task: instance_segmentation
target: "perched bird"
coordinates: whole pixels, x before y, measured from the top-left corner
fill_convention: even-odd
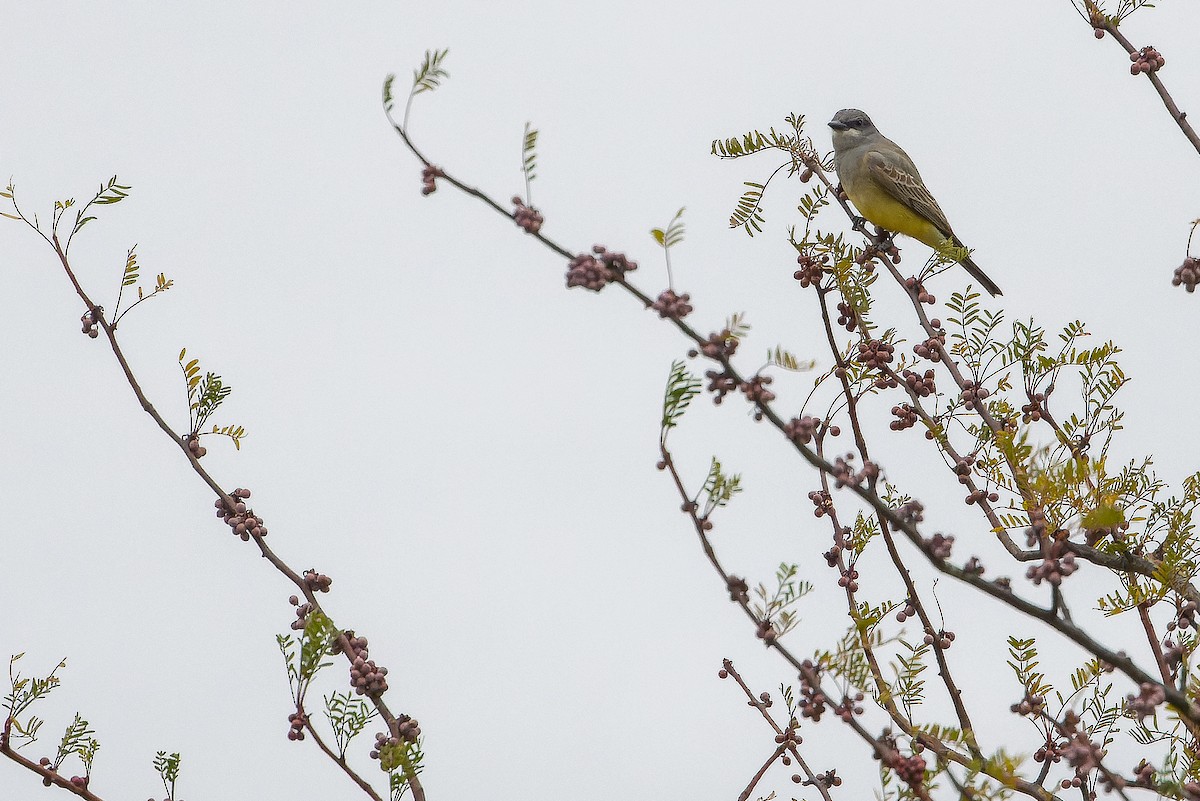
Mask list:
[[[885,229],[912,237],[938,251],[948,239],[956,247],[964,247],[951,228],[943,212],[925,185],[915,165],[903,149],[882,135],[865,112],[855,109],[845,109],[837,112],[829,123],[835,152],[837,174],[847,197],[867,220]],[[1002,295],[1001,289],[967,256],[960,264],[993,296]]]

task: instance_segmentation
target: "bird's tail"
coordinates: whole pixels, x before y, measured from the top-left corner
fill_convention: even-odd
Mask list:
[[[1000,288],[974,263],[969,256],[962,260],[961,264],[972,277],[981,283],[984,288],[994,297],[999,296],[1003,294]]]

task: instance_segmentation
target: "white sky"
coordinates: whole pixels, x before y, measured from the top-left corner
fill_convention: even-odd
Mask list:
[[[429,799],[733,799],[773,748],[772,733],[717,670],[728,655],[760,691],[791,679],[781,660],[764,651],[703,560],[666,477],[654,470],[662,381],[687,344],[623,294],[563,291],[563,263],[484,207],[447,187],[422,198],[419,167],[385,123],[378,100],[384,75],[397,71],[401,87],[426,48],[450,47],[448,84],[416,99],[411,132],[437,163],[502,200],[523,189],[517,166],[524,121],[542,130],[534,202],[546,212],[545,233],[580,251],[597,241],[640,260],[636,281],[653,295],[665,281],[650,230],[687,205],[688,240],[675,253],[677,283],[692,294],[703,331],[744,310],[754,326],[743,367],[777,343],[826,363],[809,295],[798,290],[787,236],[799,185],[782,182],[767,199],[767,232],[752,240],[725,227],[743,180],[762,180],[772,157],[726,164],[708,156],[710,141],[805,113],[822,149],[833,111],[860,106],[912,155],[978,262],[1003,286],[1010,318],[1034,316],[1051,331],[1076,318],[1126,348],[1124,457],[1151,452],[1170,481],[1196,469],[1196,298],[1168,285],[1199,203],[1200,161],[1113,41],[1096,41],[1065,0],[1003,3],[493,3],[449,1],[415,8],[397,3],[319,4],[8,4],[0,13],[0,169],[44,218],[54,198],[84,198],[113,173],[134,187],[130,201],[104,209],[72,248],[80,279],[111,308],[127,247],[136,242],[145,277],[165,271],[177,287],[123,320],[121,338],[149,396],[179,426],[186,414],[176,357],[182,346],[235,388],[217,420],[250,430],[242,453],[212,441],[206,467],[229,486],[250,486],[275,549],[296,568],[316,567],[335,579],[327,605],[336,622],[370,637],[372,658],[391,669],[389,704],[422,722]],[[0,653],[27,652],[23,672],[41,674],[68,656],[64,685],[36,713],[50,722],[32,757],[49,753],[77,708],[102,739],[91,789],[107,798],[155,797],[154,751],[183,752],[182,798],[355,798],[352,788],[310,745],[287,742],[288,691],[273,636],[288,629],[291,588],[211,515],[212,497],[133,400],[104,344],[79,335],[80,305],[45,245],[14,222],[0,228],[5,313],[0,319],[0,496],[4,501]],[[800,653],[830,646],[846,622],[832,574],[820,559],[829,531],[807,511],[815,477],[735,399],[718,409],[701,399],[675,437],[679,460],[697,483],[715,451],[749,486],[719,524],[716,541],[732,572],[762,581],[785,559],[818,585],[789,644]],[[1005,710],[1020,694],[1010,676],[977,668],[1004,660],[992,604],[962,594],[972,605],[946,605],[960,680],[985,715],[980,736],[994,748],[1017,726]],[[1200,101],[1196,8],[1167,2],[1130,20],[1126,34],[1166,55],[1163,77],[1185,109]],[[832,720],[804,730],[814,767],[847,774],[846,799],[874,787],[867,751]],[[914,487],[958,541],[989,548],[973,517],[958,530],[952,482],[907,474],[911,431],[883,447],[889,475]],[[35,776],[3,763],[0,798],[26,799],[43,792]],[[781,409],[798,409],[811,379],[777,378]],[[780,770],[758,788],[801,796]],[[951,270],[934,287],[946,299],[962,277]],[[880,572],[870,590],[878,602],[895,589]],[[904,265],[918,267],[926,251],[910,242]],[[880,289],[882,309],[902,302],[893,287]],[[323,689],[345,687],[340,663]]]

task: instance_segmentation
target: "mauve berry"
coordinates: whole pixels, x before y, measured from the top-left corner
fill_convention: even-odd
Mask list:
[[[828,267],[829,259],[828,253],[817,256],[808,253],[799,255],[796,262],[801,266],[799,270],[795,271],[793,276],[804,288],[818,286]]]
[[[921,282],[916,277],[911,277],[905,280],[905,287],[916,295],[918,302],[931,305],[936,302],[936,298],[926,290]]]
[[[1171,285],[1176,286],[1183,285],[1187,292],[1191,293],[1195,291],[1197,284],[1200,284],[1200,258],[1192,257],[1187,257],[1181,266],[1175,270]]]
[[[1165,60],[1159,52],[1152,46],[1147,46],[1134,53],[1130,54],[1130,58],[1133,63],[1131,66],[1131,74],[1136,75],[1140,73],[1146,73],[1155,72],[1162,68],[1165,64]]]
[[[983,401],[990,395],[990,391],[983,387],[977,383],[968,383],[962,390],[961,395],[964,405],[967,409],[981,411],[984,407]]]
[[[892,414],[896,416],[894,421],[888,423],[888,427],[896,432],[900,432],[907,428],[911,428],[917,424],[917,410],[906,403],[902,403],[897,406],[892,406]]]
[[[435,178],[445,176],[441,169],[432,165],[425,165],[422,171],[422,194],[426,196],[436,191],[436,185]]]
[[[1031,422],[1036,422],[1041,420],[1044,414],[1044,408],[1045,394],[1041,392],[1033,393],[1026,392],[1030,402],[1021,407],[1022,417],[1022,422],[1027,424]]]
[[[809,416],[804,416],[799,418],[792,418],[784,427],[784,432],[787,437],[798,444],[807,445],[812,439],[820,423],[819,419]]]
[[[595,255],[581,254],[572,259],[568,266],[566,287],[580,286],[591,291],[598,291],[609,283],[622,279],[625,273],[636,270],[637,263],[628,259],[624,254],[608,251],[604,246],[596,244],[592,249]]]
[[[666,289],[660,294],[650,308],[657,312],[661,318],[679,320],[691,313],[694,309],[690,304],[690,295],[686,293],[679,295],[670,289]]]
[[[894,351],[894,347],[891,343],[876,339],[871,339],[858,344],[858,352],[854,359],[871,369],[882,369],[883,366],[892,361]]]
[[[837,323],[848,331],[852,332],[856,329],[858,322],[858,314],[852,305],[846,302],[838,302],[837,307],[839,314]]]
[[[516,224],[528,233],[533,234],[538,233],[544,222],[544,217],[536,208],[526,205],[519,196],[515,196],[511,199],[515,207],[513,217]]]

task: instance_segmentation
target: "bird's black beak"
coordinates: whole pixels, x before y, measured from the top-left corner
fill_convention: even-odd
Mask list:
[[[835,130],[839,131],[848,129],[849,126],[844,123],[840,121],[835,119],[836,120],[831,120],[828,124],[829,127]]]

